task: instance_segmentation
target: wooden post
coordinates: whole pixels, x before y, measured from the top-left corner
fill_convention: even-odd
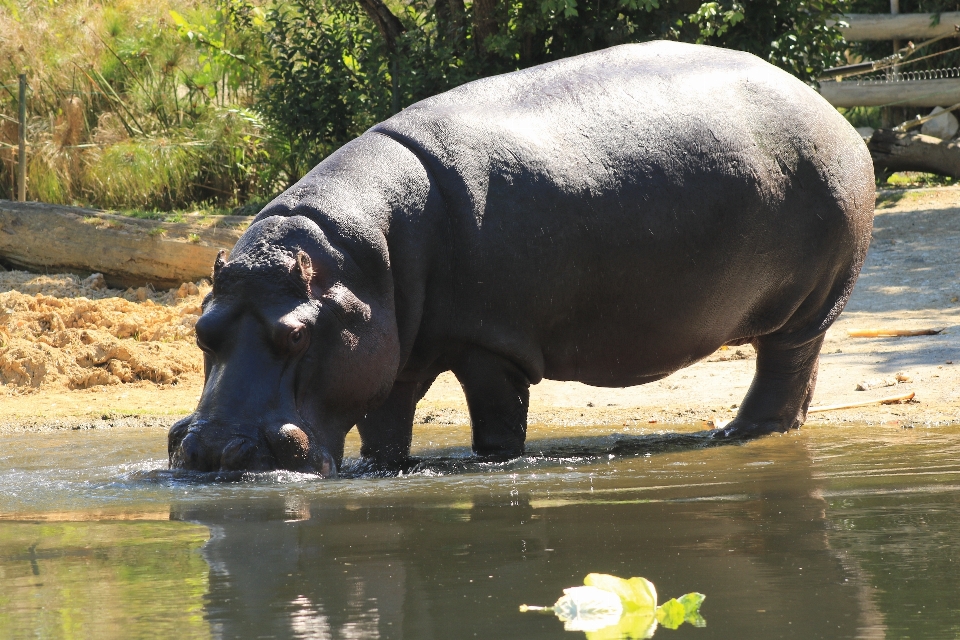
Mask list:
[[[17,179],[18,185],[18,199],[22,202],[26,201],[26,91],[27,87],[25,74],[19,74],[19,124],[18,129],[19,137]]]
[[[904,118],[899,118],[901,109],[894,107],[885,107],[881,109],[881,123],[884,128],[891,128]],[[899,0],[890,0],[890,15],[899,15]],[[886,72],[887,78],[892,81],[894,76],[898,71],[898,66],[895,65]],[[900,46],[900,40],[895,38],[893,41],[893,53],[898,53]]]
[[[900,13],[899,6],[899,0],[890,0],[890,11],[891,15],[897,15]],[[901,47],[901,41],[895,38],[893,41],[893,53],[896,54]],[[895,75],[898,71],[898,66],[895,64],[892,70]]]

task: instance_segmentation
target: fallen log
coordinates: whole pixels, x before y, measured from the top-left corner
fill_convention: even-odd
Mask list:
[[[156,288],[167,288],[208,277],[219,249],[231,249],[251,219],[247,216],[211,216],[180,223],[170,223],[132,218],[89,209],[31,202],[24,203],[0,200],[0,261],[13,267],[42,272],[69,272],[83,275],[100,271],[111,287],[145,286],[149,284]]]
[[[960,144],[953,141],[945,141],[918,133],[898,132],[886,129],[877,129],[867,143],[876,168],[892,172],[901,171],[916,171],[933,173],[954,177],[960,177]]]

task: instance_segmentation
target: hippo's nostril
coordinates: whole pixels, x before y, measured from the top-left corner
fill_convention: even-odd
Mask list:
[[[310,449],[309,439],[305,432],[297,426],[289,423],[283,425],[276,431],[269,432],[267,436],[278,463],[281,468],[293,470],[299,470],[304,467],[308,460]]]
[[[224,471],[239,470],[245,470],[250,468],[256,453],[256,445],[247,439],[238,437],[229,441],[224,448],[221,455],[220,469]]]
[[[194,432],[188,432],[183,438],[180,444],[171,457],[170,464],[171,468],[182,468],[192,470],[202,470],[202,447],[198,434]]]

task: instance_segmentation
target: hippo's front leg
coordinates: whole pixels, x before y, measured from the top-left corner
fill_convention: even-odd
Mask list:
[[[474,349],[465,353],[453,371],[462,386],[470,413],[473,439],[472,446],[474,453],[483,458],[501,460],[517,457],[523,454],[526,434],[530,382],[526,374],[509,360],[486,350]]]
[[[426,393],[435,378],[425,381],[396,381],[388,398],[378,407],[366,415],[357,425],[361,440],[361,455],[381,467],[393,468],[400,467],[408,459],[412,438],[413,421],[417,403]]]

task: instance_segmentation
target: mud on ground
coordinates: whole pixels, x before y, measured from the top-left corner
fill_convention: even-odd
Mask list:
[[[202,360],[192,338],[204,285],[189,284],[169,291],[98,289],[74,276],[0,272],[0,431],[103,427],[129,425],[167,426],[193,409],[202,388]],[[879,198],[872,245],[850,304],[827,335],[823,351],[814,405],[856,403],[915,391],[915,400],[905,404],[879,405],[812,414],[807,422],[895,422],[904,426],[960,423],[960,225],[960,188],[883,192]],[[670,429],[665,425],[698,423],[705,427],[732,418],[751,381],[756,358],[751,346],[721,350],[706,360],[649,385],[619,389],[596,388],[576,383],[545,381],[532,388],[530,422],[554,425],[608,424],[613,428]],[[445,373],[418,406],[417,422],[422,425],[466,425],[469,417],[457,380]],[[939,335],[899,338],[851,338],[849,329],[944,329]]]

